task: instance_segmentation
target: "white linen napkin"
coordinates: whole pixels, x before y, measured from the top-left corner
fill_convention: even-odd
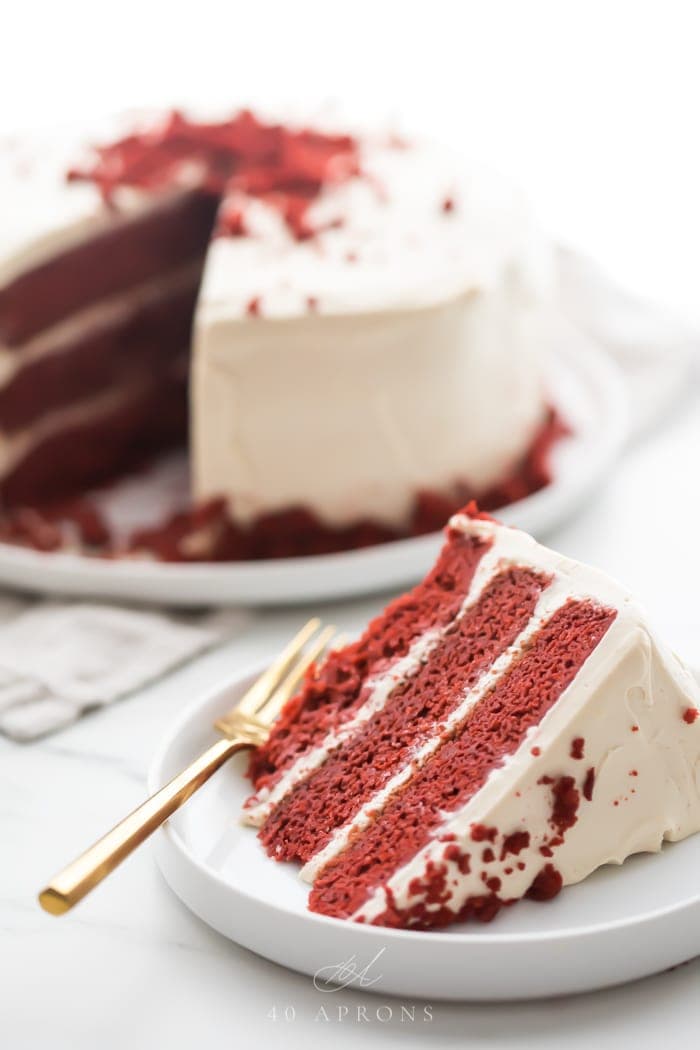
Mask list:
[[[31,602],[4,597],[0,601],[0,732],[16,740],[24,742],[63,728],[91,708],[103,706],[138,689],[243,629],[250,622],[251,614],[239,609],[187,618],[85,602]]]
[[[617,285],[592,261],[571,250],[560,248],[557,253],[559,308],[570,321],[586,333],[613,358],[620,369],[628,390],[630,410],[630,438],[634,439],[661,419],[682,392],[692,369],[700,360],[700,335],[663,308],[645,301]]]
[[[251,613],[239,609],[197,617],[172,615],[83,602],[34,601],[0,596],[0,732],[16,740],[27,741],[66,726],[90,708],[100,707],[138,689],[238,632],[250,621]],[[566,317],[583,329],[616,360],[626,380],[630,396],[633,437],[658,420],[682,391],[694,361],[698,360],[699,337],[670,316],[613,285],[593,263],[564,248],[558,254],[560,286],[559,305]],[[175,468],[169,485],[177,495],[181,477]],[[128,500],[130,508],[150,507],[149,500]]]

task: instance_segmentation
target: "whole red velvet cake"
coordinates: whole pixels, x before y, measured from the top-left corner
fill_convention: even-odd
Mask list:
[[[177,560],[256,558],[336,550],[434,530],[472,494],[493,508],[534,491],[548,481],[548,451],[561,429],[548,408],[543,359],[545,319],[549,288],[549,252],[517,194],[474,165],[465,172],[446,149],[389,135],[266,120],[245,112],[206,122],[174,113],[76,139],[57,132],[41,141],[0,143],[0,465],[1,537],[47,549],[80,544],[96,552],[117,549],[109,528],[80,497],[171,448],[189,446],[193,501],[173,518],[120,540],[121,550]]]

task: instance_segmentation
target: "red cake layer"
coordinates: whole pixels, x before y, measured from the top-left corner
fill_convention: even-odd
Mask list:
[[[284,709],[267,744],[254,751],[251,757],[250,774],[256,789],[268,786],[301,754],[322,741],[328,733],[348,719],[367,698],[367,679],[391,666],[394,661],[406,655],[413,641],[430,628],[448,625],[460,608],[479,562],[490,545],[489,541],[459,534],[449,538],[429,575],[411,591],[394,601],[371,623],[358,641],[340,650],[331,652],[319,671],[308,678],[302,690]]]
[[[198,192],[179,195],[175,200],[162,204],[134,218],[114,225],[24,273],[0,290],[0,344],[16,346],[82,308],[170,272],[188,262],[203,260],[213,224],[217,203],[216,199]]]
[[[382,710],[375,714],[348,744],[334,752],[317,771],[296,786],[274,810],[259,834],[268,852],[278,860],[307,860],[324,847],[336,829],[345,824],[409,761],[412,753],[439,732],[440,723],[459,705],[465,693],[512,643],[530,620],[545,581],[540,574],[525,568],[512,568],[493,578],[480,599],[449,630],[415,675],[395,687]]]
[[[529,729],[537,725],[569,685],[602,638],[617,614],[590,601],[570,600],[546,622],[514,665],[471,713],[462,729],[447,739],[400,793],[393,797],[373,824],[321,872],[310,894],[310,909],[338,917],[350,917],[367,899],[375,888],[382,886],[428,842],[447,814],[464,806],[484,784],[490,772],[522,744]],[[391,908],[375,920],[376,924],[401,925],[409,918]]]
[[[0,501],[15,506],[28,504],[37,491],[41,491],[48,502],[62,497],[66,491],[78,490],[87,482],[109,481],[117,473],[137,467],[154,454],[181,442],[187,426],[187,392],[184,368],[142,380],[139,386],[129,390],[124,400],[95,418],[66,425],[38,442],[0,481]]]
[[[105,390],[122,386],[135,371],[163,368],[189,344],[192,320],[198,288],[198,270],[194,266],[191,279],[155,300],[139,302],[137,290],[132,306],[125,302],[123,314],[108,324],[88,327],[59,350],[29,361],[0,391],[0,430],[7,434],[27,426],[44,414],[94,396]],[[41,487],[33,493],[24,488],[25,498],[40,502],[46,495]]]

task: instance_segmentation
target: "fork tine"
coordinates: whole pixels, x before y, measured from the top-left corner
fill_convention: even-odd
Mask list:
[[[320,656],[329,645],[335,634],[336,628],[328,625],[321,633],[315,641],[292,668],[267,702],[258,710],[258,718],[269,724],[275,719],[286,702],[295,692],[309,666]]]
[[[246,693],[237,706],[237,710],[243,714],[254,715],[271,696],[282,681],[298,655],[309,640],[322,624],[318,618],[312,618],[305,624],[288,644],[277,659],[270,666],[256,681]]]

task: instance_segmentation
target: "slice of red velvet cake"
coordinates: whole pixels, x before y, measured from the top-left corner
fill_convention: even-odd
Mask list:
[[[649,631],[644,616],[621,587],[599,572],[545,549],[525,534],[501,525],[471,507],[451,519],[444,547],[433,570],[415,589],[389,605],[356,642],[330,655],[285,709],[267,745],[255,753],[250,770],[256,793],[246,807],[244,820],[260,827],[261,843],[275,860],[302,862],[302,876],[312,882],[310,909],[327,915],[382,925],[426,928],[474,917],[487,922],[503,907],[525,897],[543,901],[600,867],[700,830],[700,691],[694,679]]]

